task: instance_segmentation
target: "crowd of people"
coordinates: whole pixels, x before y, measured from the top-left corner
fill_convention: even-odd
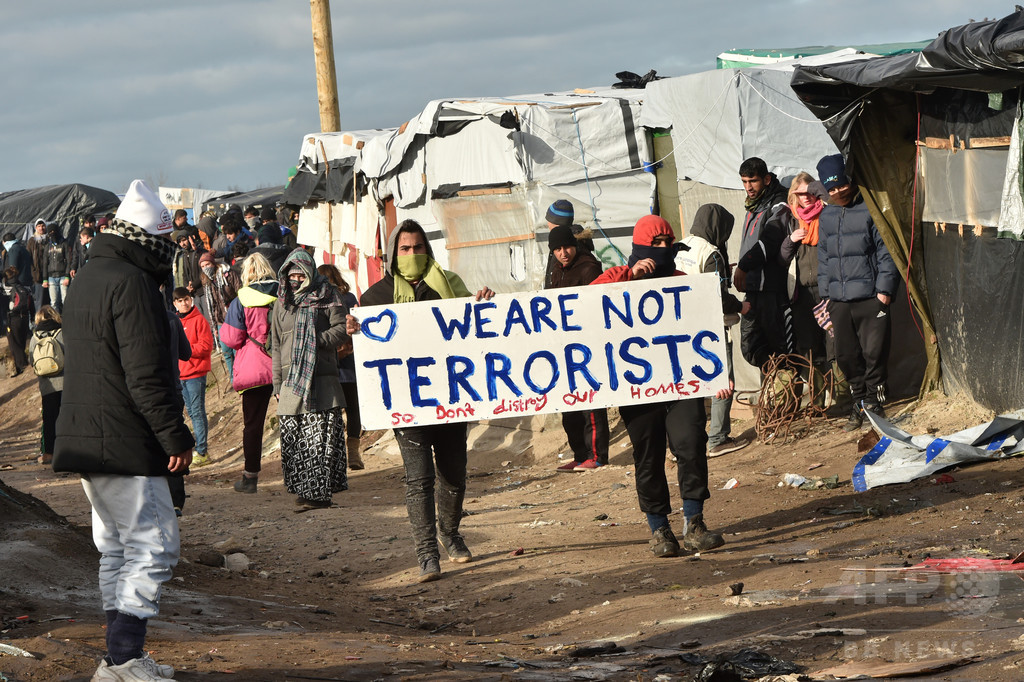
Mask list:
[[[273,209],[232,209],[219,218],[204,214],[193,228],[183,210],[171,215],[145,183],[134,181],[116,214],[84,222],[71,246],[58,226],[39,219],[26,246],[12,232],[3,236],[3,311],[15,375],[31,365],[38,376],[43,418],[40,461],[59,471],[79,473],[93,512],[93,536],[100,553],[100,587],[107,618],[107,652],[93,680],[170,680],[174,670],[153,661],[144,650],[147,621],[158,612],[160,586],[169,578],[179,556],[178,522],[185,500],[184,475],[217,457],[209,449],[205,395],[214,355],[224,358],[227,377],[241,397],[244,468],[233,490],[250,494],[258,492],[266,414],[276,396],[284,486],[306,510],[330,506],[334,494],[348,489],[348,469],[363,469],[359,448],[360,425],[351,337],[361,331],[351,307],[495,295],[486,285],[472,294],[458,275],[439,266],[421,225],[405,220],[389,236],[382,279],[357,298],[334,265],[317,265]],[[861,427],[864,409],[883,415],[891,301],[899,280],[895,267],[838,155],[821,159],[815,176],[801,172],[786,188],[760,158],[747,159],[738,170],[747,195],[738,263],[731,265],[727,245],[736,219],[717,203],[699,207],[688,235],[679,242],[666,220],[651,214],[636,221],[628,263],[604,270],[588,233],[575,223],[572,203],[559,200],[547,210],[549,256],[545,289],[715,272],[720,283],[727,344],[738,322],[742,358],[761,370],[775,357],[800,352],[811,362],[810,383],[833,367],[849,385],[849,430]],[[743,448],[749,441],[731,436],[732,360],[729,350],[729,388],[718,391],[711,403],[710,427],[704,398],[683,398],[618,408],[632,447],[638,503],[649,525],[651,552],[658,558],[718,548],[726,541],[705,523],[704,504],[709,497],[708,458]],[[453,423],[394,429],[405,471],[405,497],[422,583],[441,578],[440,546],[454,563],[474,558],[460,531],[466,490],[467,425]],[[558,472],[596,471],[608,463],[608,410],[588,409],[561,415],[572,457]],[[666,450],[676,460],[684,526],[678,539],[670,526],[671,502],[665,468]]]

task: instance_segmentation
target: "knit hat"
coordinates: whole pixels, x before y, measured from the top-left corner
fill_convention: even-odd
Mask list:
[[[578,243],[571,227],[567,225],[557,225],[550,230],[548,241],[549,249],[553,251],[558,248],[565,247],[577,247]]]
[[[215,257],[212,251],[204,251],[199,258],[199,263],[201,267],[205,264],[215,265]]]
[[[633,244],[644,246],[652,246],[655,237],[666,235],[670,237],[674,242],[675,236],[669,223],[661,217],[656,215],[645,215],[637,221],[633,230],[632,239]]]
[[[275,221],[277,216],[274,208],[269,206],[265,206],[260,212],[260,220],[265,221]]]
[[[171,232],[174,228],[170,212],[160,201],[156,194],[141,180],[136,179],[132,181],[115,215],[115,220],[121,220],[132,224],[140,228],[147,233],[153,235],[165,235]]]
[[[282,237],[280,228],[274,225],[263,225],[257,232],[257,238],[260,244],[282,244]]]
[[[176,229],[172,231],[171,235],[171,239],[174,243],[178,243],[182,239],[187,238],[191,236],[191,231],[183,228],[184,229]]]
[[[96,221],[96,224],[98,228],[102,228],[107,226],[109,222],[107,218],[105,216],[100,218]]]
[[[850,181],[846,174],[845,164],[843,158],[840,154],[837,154],[823,157],[817,164],[817,171],[819,179],[824,186],[826,190],[830,191],[834,188],[849,184]]]
[[[550,224],[569,226],[574,222],[574,209],[572,203],[566,200],[562,199],[551,204],[546,213],[546,219]]]

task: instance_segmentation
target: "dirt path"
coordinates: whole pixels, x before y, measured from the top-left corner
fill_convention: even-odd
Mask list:
[[[912,564],[926,557],[1005,556],[1023,550],[1024,473],[1016,459],[955,470],[952,483],[934,484],[928,479],[855,494],[849,482],[860,436],[842,432],[840,420],[811,426],[811,434],[794,443],[751,447],[710,461],[713,496],[707,506],[708,524],[726,535],[727,546],[699,557],[655,559],[646,547],[649,534],[636,502],[628,440],[616,421],[610,466],[590,473],[555,474],[559,451],[567,448],[561,430],[534,422],[480,424],[471,431],[470,477],[463,531],[476,558],[471,564],[443,564],[443,580],[420,586],[404,505],[401,460],[388,433],[366,452],[367,470],[351,474],[349,491],[336,495],[333,508],[297,513],[281,482],[280,462],[270,430],[258,495],[238,495],[230,487],[241,471],[239,401],[215,384],[208,395],[214,464],[188,477],[189,498],[181,524],[184,557],[163,598],[161,617],[151,624],[149,646],[156,660],[176,666],[179,680],[545,679],[691,679],[704,660],[754,649],[813,672],[839,665],[977,657],[977,661],[942,673],[942,679],[1018,680],[1024,678],[1024,583],[1018,578],[988,581],[980,591],[960,577],[921,585],[865,569]],[[93,673],[103,640],[88,503],[75,476],[58,475],[35,464],[40,406],[33,377],[0,380],[0,480],[48,505],[70,524],[9,522],[0,542],[0,643],[25,648],[37,659],[0,656],[0,671],[10,680],[83,680]],[[917,434],[936,427],[943,434],[988,418],[952,401],[934,399],[901,426]],[[838,473],[842,487],[809,491],[777,486],[788,472],[825,477]],[[236,572],[200,563],[232,549],[244,552],[249,567]],[[738,488],[716,490],[735,476]],[[25,510],[25,501],[9,500],[12,509]],[[615,650],[578,649],[614,643]],[[958,590],[981,599],[955,599]]]

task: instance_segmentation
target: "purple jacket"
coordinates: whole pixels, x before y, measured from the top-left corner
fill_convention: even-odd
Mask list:
[[[233,387],[238,393],[255,387],[273,384],[272,363],[268,347],[270,336],[269,314],[276,297],[277,281],[261,281],[242,288],[229,306],[225,321],[220,328],[220,340],[237,351],[233,365]]]

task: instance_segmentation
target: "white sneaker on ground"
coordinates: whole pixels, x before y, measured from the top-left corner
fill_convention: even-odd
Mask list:
[[[143,657],[130,660],[123,664],[114,666],[107,663],[105,659],[101,661],[100,665],[92,677],[90,682],[165,682],[174,678],[161,674],[165,670],[169,670],[173,676],[173,668],[158,664],[145,653]]]

